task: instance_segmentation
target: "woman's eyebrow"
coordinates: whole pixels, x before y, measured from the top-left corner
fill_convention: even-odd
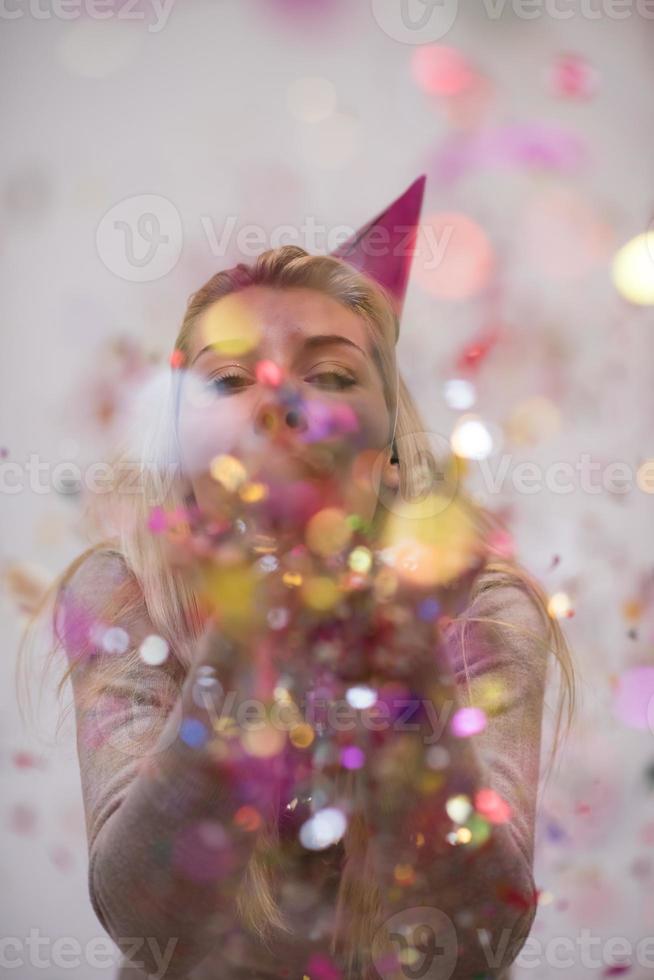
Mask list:
[[[301,346],[302,350],[313,350],[320,347],[337,344],[342,344],[353,348],[359,352],[364,358],[368,357],[363,349],[351,340],[341,335],[333,334],[322,334],[308,337],[302,342]],[[220,352],[216,349],[216,345],[207,345],[200,350],[191,363],[195,363],[203,353],[212,352],[220,356]],[[250,357],[256,355],[256,348],[249,352]]]
[[[210,344],[203,347],[195,356],[188,366],[192,366],[204,353],[211,353],[218,357],[226,358],[233,356],[220,351],[220,344]],[[248,353],[240,356],[247,357],[251,357],[254,352],[250,351]]]
[[[337,343],[349,346],[357,350],[364,357],[368,357],[361,347],[348,338],[340,335],[332,334],[323,334],[308,337],[303,343],[303,348],[310,350],[323,346],[332,345]]]

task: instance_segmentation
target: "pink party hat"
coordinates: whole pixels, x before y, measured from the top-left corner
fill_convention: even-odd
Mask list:
[[[398,329],[404,303],[417,236],[426,180],[426,175],[421,175],[401,195],[376,217],[365,225],[331,254],[342,259],[358,270],[365,273],[384,287],[389,293],[398,318]]]

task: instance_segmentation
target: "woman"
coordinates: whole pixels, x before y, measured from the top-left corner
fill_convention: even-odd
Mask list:
[[[151,447],[141,494],[116,493],[113,537],[80,557],[61,579],[55,628],[67,654],[75,701],[79,758],[88,834],[90,898],[100,922],[132,962],[159,978],[505,976],[529,932],[536,910],[532,860],[544,688],[550,652],[571,681],[569,656],[558,625],[548,617],[541,592],[518,567],[492,553],[492,522],[459,496],[424,486],[429,449],[420,417],[395,367],[398,318],[386,290],[339,258],[310,256],[300,248],[283,247],[214,277],[191,298],[174,351],[172,415]],[[410,524],[419,559],[380,568],[375,542],[390,547]],[[350,727],[315,715],[318,676],[330,702],[352,707]],[[237,709],[246,700],[267,706],[258,729]],[[433,508],[406,515],[396,503],[418,495]],[[436,520],[437,538],[418,536],[425,512]],[[291,725],[272,724],[271,705],[288,707]],[[440,555],[437,574],[426,568],[431,553]],[[141,975],[126,963],[122,977]]]

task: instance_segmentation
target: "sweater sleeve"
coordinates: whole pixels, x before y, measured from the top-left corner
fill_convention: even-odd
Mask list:
[[[510,816],[506,824],[527,866],[531,867],[534,851],[535,815],[540,768],[541,732],[548,663],[551,651],[551,629],[546,612],[541,610],[524,586],[503,580],[498,574],[489,574],[482,579],[475,599],[460,621],[454,623],[446,638],[448,653],[461,705],[478,707],[484,712],[485,725],[471,740],[486,787],[492,790],[507,803]]]
[[[233,817],[239,805],[230,768],[202,745],[198,735],[212,724],[197,698],[199,662],[187,672],[171,651],[162,664],[138,653],[144,638],[156,634],[135,581],[119,554],[103,552],[85,559],[58,597],[56,629],[71,664],[80,772],[88,841],[90,901],[101,924],[133,964],[158,977],[182,977],[213,948],[218,938],[233,922],[234,893],[251,852],[252,836],[234,826]],[[115,604],[124,612],[103,621],[108,599],[130,593],[132,600]]]
[[[404,860],[419,866],[422,902],[448,921],[454,979],[478,976],[508,977],[510,965],[528,937],[536,912],[533,868],[535,813],[538,788],[543,706],[550,646],[550,626],[547,617],[524,586],[488,570],[480,579],[469,607],[448,628],[443,638],[445,657],[441,658],[439,690],[446,693],[441,705],[441,729],[437,744],[441,759],[426,752],[425,774],[444,766],[437,792],[418,799],[414,826],[426,842],[419,855],[407,849]],[[470,813],[457,807],[467,797]]]

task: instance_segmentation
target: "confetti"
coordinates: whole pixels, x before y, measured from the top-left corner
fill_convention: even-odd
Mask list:
[[[628,728],[644,731],[654,734],[654,666],[645,665],[627,669],[620,675],[613,699],[613,711],[616,717]]]
[[[168,657],[169,653],[169,646],[166,640],[162,637],[155,635],[149,635],[144,639],[139,648],[139,654],[144,663],[153,666],[158,666],[164,663]]]
[[[347,516],[344,511],[338,508],[326,508],[314,515],[309,522],[306,529],[305,539],[308,547],[316,554],[324,556],[332,555],[342,551],[348,544],[352,535],[352,530],[347,521]]]
[[[181,723],[179,732],[179,736],[183,742],[193,748],[200,748],[205,745],[209,737],[209,732],[199,719],[186,718]]]
[[[345,814],[339,809],[332,807],[327,807],[319,811],[302,825],[299,834],[300,843],[308,850],[323,850],[338,842],[345,832],[347,825]]]
[[[457,410],[464,411],[470,408],[474,405],[476,398],[476,393],[474,385],[469,381],[465,379],[450,379],[445,384],[443,390],[444,399],[450,408]]]
[[[480,733],[486,726],[486,715],[484,711],[476,707],[465,707],[457,709],[453,717],[451,723],[451,729],[453,733],[459,737],[467,737]]]
[[[359,710],[365,710],[372,707],[377,701],[378,697],[378,692],[371,688],[365,685],[357,685],[347,689],[345,695],[347,701],[350,706]]]
[[[345,769],[354,770],[361,769],[365,763],[365,755],[362,749],[357,746],[346,746],[341,752],[340,758],[341,764]]]
[[[473,808],[470,799],[464,795],[459,795],[451,797],[446,801],[445,808],[448,815],[452,821],[461,824],[465,823],[471,813]]]
[[[260,360],[255,367],[255,373],[256,377],[259,382],[272,388],[277,388],[282,384],[284,376],[280,367],[274,362],[270,360]]]
[[[565,592],[556,592],[549,599],[547,609],[551,618],[562,619],[570,616],[574,613],[570,597]]]
[[[597,73],[583,56],[575,53],[562,53],[555,59],[549,74],[549,86],[553,94],[559,98],[588,100],[596,93],[598,86],[598,77]]]
[[[612,266],[612,274],[614,285],[623,298],[636,305],[654,305],[654,230],[639,234],[633,238],[618,251],[614,258]]]
[[[482,816],[492,823],[497,824],[505,823],[511,818],[511,809],[508,803],[497,793],[493,790],[488,788],[484,788],[476,792],[474,799],[474,806],[476,811]]]
[[[451,436],[451,442],[452,450],[459,456],[466,459],[483,460],[490,456],[494,448],[492,436],[482,419],[471,416],[464,416],[457,424]]]
[[[495,261],[493,249],[483,229],[473,219],[462,213],[444,212],[425,217],[418,235],[413,269],[416,281],[429,294],[443,300],[459,301],[475,296],[485,288],[490,281]]]
[[[102,634],[100,643],[104,651],[109,654],[124,654],[128,649],[130,641],[128,633],[123,629],[119,627],[109,627]]]

